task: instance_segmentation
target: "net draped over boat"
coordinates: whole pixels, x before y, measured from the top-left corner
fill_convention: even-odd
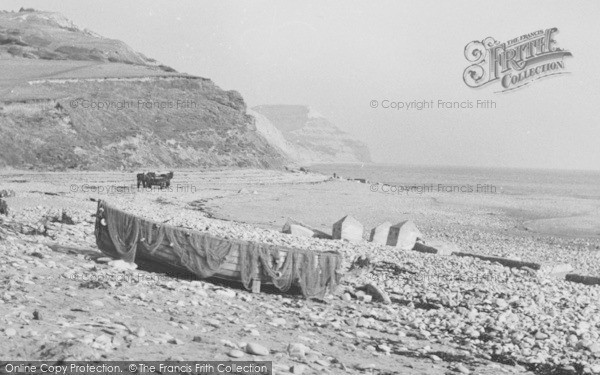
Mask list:
[[[96,238],[99,248],[109,255],[133,263],[140,246],[144,252],[151,255],[167,246],[177,259],[176,266],[184,267],[201,278],[207,278],[217,275],[230,254],[239,254],[238,261],[241,281],[245,288],[250,289],[254,278],[271,281],[275,287],[284,292],[289,290],[294,285],[298,286],[305,297],[321,297],[328,291],[332,292],[341,279],[337,272],[341,265],[340,254],[333,252],[318,252],[245,241],[224,239],[196,231],[153,222],[125,212],[110,206],[103,201],[99,201],[96,225]],[[113,246],[108,246],[101,238],[103,231],[107,231]],[[105,228],[101,223],[102,218],[106,224]]]

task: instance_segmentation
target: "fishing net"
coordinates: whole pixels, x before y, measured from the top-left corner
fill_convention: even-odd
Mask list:
[[[245,288],[250,289],[255,279],[272,283],[276,288],[283,292],[288,291],[292,286],[297,285],[305,297],[321,297],[329,291],[333,292],[340,280],[338,272],[341,266],[340,254],[333,252],[317,252],[244,241],[228,240],[202,233],[172,226],[158,224],[135,216],[114,208],[100,200],[98,210],[96,229],[96,237],[99,248],[110,255],[132,263],[135,259],[137,250],[152,256],[162,251],[174,255],[173,265],[184,267],[202,278],[218,275],[227,259],[232,259],[238,254],[237,259],[241,281]],[[103,231],[107,231],[113,247],[102,240]]]

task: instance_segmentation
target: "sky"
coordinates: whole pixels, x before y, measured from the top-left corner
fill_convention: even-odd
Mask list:
[[[136,50],[182,72],[209,78],[224,89],[240,91],[249,107],[266,104],[306,104],[342,129],[368,144],[375,162],[420,165],[600,170],[600,49],[596,47],[600,41],[600,2],[596,0],[544,1],[451,1],[255,0],[251,1],[147,0],[142,1],[20,0],[2,0],[3,10],[18,10],[21,6],[60,12],[79,25],[107,37],[122,40]],[[470,64],[464,56],[465,45],[490,36],[502,42],[539,30],[553,27],[559,30],[554,38],[557,46],[571,52],[573,56],[564,60],[567,74],[542,79],[520,89],[502,93],[498,83],[474,90],[463,83],[463,72]],[[493,100],[497,108],[436,109],[440,100],[446,102]],[[436,107],[419,111],[381,108],[393,102],[409,102],[434,100]]]

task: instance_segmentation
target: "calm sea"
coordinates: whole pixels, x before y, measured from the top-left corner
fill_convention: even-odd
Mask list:
[[[451,167],[414,166],[377,164],[320,164],[309,167],[313,171],[329,175],[335,173],[346,178],[364,178],[374,182],[378,182],[393,185],[427,185],[431,184],[456,185],[491,185],[495,187],[498,193],[521,195],[539,195],[537,194],[594,199],[600,199],[600,171],[578,171],[523,169]]]

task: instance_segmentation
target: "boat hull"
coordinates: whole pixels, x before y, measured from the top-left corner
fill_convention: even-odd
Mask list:
[[[111,206],[103,201],[99,201],[96,217],[96,240],[99,250],[112,257],[138,263],[148,262],[171,267],[176,270],[190,272],[199,278],[214,278],[241,282],[248,288],[248,278],[252,278],[252,289],[257,292],[261,284],[273,284],[286,292],[290,286],[299,286],[306,297],[324,293],[312,293],[316,290],[333,290],[340,280],[341,256],[336,252],[315,252],[264,244],[258,244],[246,241],[222,239],[205,233],[158,223],[134,216]],[[214,267],[214,256],[212,247],[223,249],[218,260],[218,267]],[[130,227],[128,231],[122,232],[125,226]],[[289,274],[287,281],[285,273]]]

